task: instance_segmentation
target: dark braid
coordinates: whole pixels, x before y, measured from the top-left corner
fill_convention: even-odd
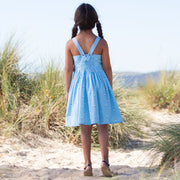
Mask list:
[[[72,38],[76,36],[78,31],[78,28],[76,24],[74,24],[72,31]]]
[[[101,24],[99,21],[99,19],[96,23],[96,26],[99,37],[101,37],[103,40],[103,36]]]

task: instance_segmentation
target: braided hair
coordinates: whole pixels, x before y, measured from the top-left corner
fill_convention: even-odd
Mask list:
[[[78,27],[75,23],[72,29],[72,38],[76,36],[78,31]]]
[[[99,37],[103,38],[102,27],[100,21],[99,23],[99,19],[96,23],[96,26]]]
[[[101,24],[98,19],[98,16],[96,10],[91,5],[86,3],[83,3],[76,9],[74,19],[75,23],[72,29],[72,38],[76,36],[78,32],[78,26],[80,30],[87,30],[92,29],[96,26],[99,37],[103,38],[103,36]]]

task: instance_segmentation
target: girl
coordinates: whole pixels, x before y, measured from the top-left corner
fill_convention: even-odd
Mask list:
[[[85,176],[92,176],[91,149],[91,136],[92,126],[96,123],[98,131],[98,138],[100,145],[102,157],[101,170],[104,176],[112,176],[109,166],[108,149],[108,124],[119,123],[123,121],[112,89],[113,88],[112,81],[112,72],[109,55],[108,45],[106,41],[103,37],[101,25],[98,19],[98,16],[94,8],[89,4],[83,3],[76,9],[74,19],[75,23],[72,32],[72,39],[69,40],[66,45],[65,56],[65,72],[66,100],[67,104],[66,115],[66,126],[81,126],[81,138],[84,157],[85,162],[84,173]],[[98,33],[97,37],[91,30],[96,26]],[[81,31],[78,33],[78,29]]]

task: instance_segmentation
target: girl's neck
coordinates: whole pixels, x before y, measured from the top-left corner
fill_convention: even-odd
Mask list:
[[[92,29],[88,29],[90,30],[80,30],[79,34],[85,34],[92,35],[93,34]]]

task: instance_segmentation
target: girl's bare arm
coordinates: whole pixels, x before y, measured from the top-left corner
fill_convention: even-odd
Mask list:
[[[108,44],[107,44],[106,40],[103,39],[102,42],[103,47],[102,54],[102,65],[105,72],[112,88],[113,88],[112,79],[112,70],[110,61],[109,52]]]
[[[65,86],[66,94],[68,94],[72,78],[72,74],[73,70],[74,67],[72,54],[70,48],[71,40],[70,40],[66,43],[65,54],[65,67],[64,72],[65,82]]]

